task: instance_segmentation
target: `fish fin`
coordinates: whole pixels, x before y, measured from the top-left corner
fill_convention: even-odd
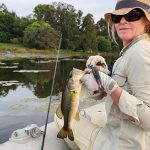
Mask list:
[[[57,135],[57,137],[62,139],[67,138],[67,130],[66,130],[63,128],[62,128]]]
[[[72,130],[66,130],[63,128],[62,128],[57,135],[57,138],[61,138],[62,139],[67,138],[68,135],[68,138],[72,141],[74,141],[74,138]]]
[[[81,120],[80,119],[79,113],[76,113],[76,116],[73,118],[77,121]]]
[[[63,115],[61,109],[61,105],[59,105],[56,111],[56,114],[58,118],[62,119]]]
[[[82,85],[79,97],[80,101],[84,101],[88,99],[90,96],[90,91],[84,86],[86,85]]]
[[[79,97],[80,101],[83,101],[84,96],[83,92],[80,92]]]
[[[68,133],[68,138],[72,141],[74,141],[74,136],[72,130],[69,130]]]

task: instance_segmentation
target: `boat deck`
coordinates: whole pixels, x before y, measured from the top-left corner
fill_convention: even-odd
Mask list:
[[[57,136],[58,131],[54,122],[47,124],[47,133],[45,139],[44,150],[69,150],[68,146],[67,145],[64,140],[58,139]],[[0,145],[0,150],[41,150],[42,140],[42,136],[38,138],[33,138],[29,141],[24,143],[17,143],[12,141],[8,141]],[[41,127],[44,128],[44,127],[45,126]]]

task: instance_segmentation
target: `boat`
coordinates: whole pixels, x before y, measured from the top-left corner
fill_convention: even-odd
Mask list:
[[[10,136],[9,140],[4,143],[3,142],[0,146],[0,150],[41,150],[43,136],[42,135],[42,131],[44,131],[45,126],[39,127],[37,125],[33,124],[30,125],[22,129],[15,130]],[[57,138],[57,135],[59,130],[56,124],[55,125],[55,121],[48,123],[46,133],[45,139],[44,146],[43,150],[51,150],[49,149],[56,150],[71,150],[69,149],[75,150],[79,150],[79,149],[76,144],[68,139],[65,139],[65,140]],[[98,124],[99,120],[101,120],[101,118],[100,117],[98,121],[96,118],[98,118],[93,116],[96,116],[92,114],[100,113],[104,115],[100,115],[104,118],[106,118],[105,107],[105,102],[103,101],[101,102],[100,100],[100,103],[88,107],[83,109],[80,111],[80,115],[83,117],[85,117],[93,122],[93,123]],[[103,119],[105,121],[103,122],[105,125],[106,121],[106,120]]]

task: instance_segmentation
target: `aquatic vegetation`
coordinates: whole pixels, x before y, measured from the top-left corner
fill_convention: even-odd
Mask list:
[[[48,106],[47,105],[43,105],[43,106],[36,107],[36,111],[37,110],[44,112],[47,112],[48,110]]]
[[[3,68],[8,69],[13,69],[11,68],[15,69],[13,68],[18,68],[18,66],[0,66],[0,68],[5,69]]]
[[[36,98],[25,98],[20,100],[23,102],[31,102],[36,101]]]
[[[12,105],[11,108],[11,109],[16,110],[22,110],[26,108],[28,106],[20,104],[14,104],[16,105]]]
[[[28,73],[34,73],[45,72],[49,72],[51,70],[14,70],[13,72]]]
[[[0,81],[0,85],[5,86],[20,85],[23,85],[25,83],[19,83],[19,81]]]
[[[45,102],[49,99],[47,98],[25,98],[20,101],[27,102],[36,102],[40,103]]]

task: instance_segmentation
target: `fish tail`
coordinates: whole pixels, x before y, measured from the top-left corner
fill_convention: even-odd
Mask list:
[[[67,131],[63,128],[62,128],[57,135],[57,137],[62,139],[67,138]]]
[[[57,135],[57,137],[62,139],[67,138],[68,135],[68,137],[72,142],[74,139],[74,138],[72,130],[66,130],[63,128],[62,128]]]
[[[69,130],[68,133],[68,138],[72,141],[74,141],[74,136],[72,130]]]

